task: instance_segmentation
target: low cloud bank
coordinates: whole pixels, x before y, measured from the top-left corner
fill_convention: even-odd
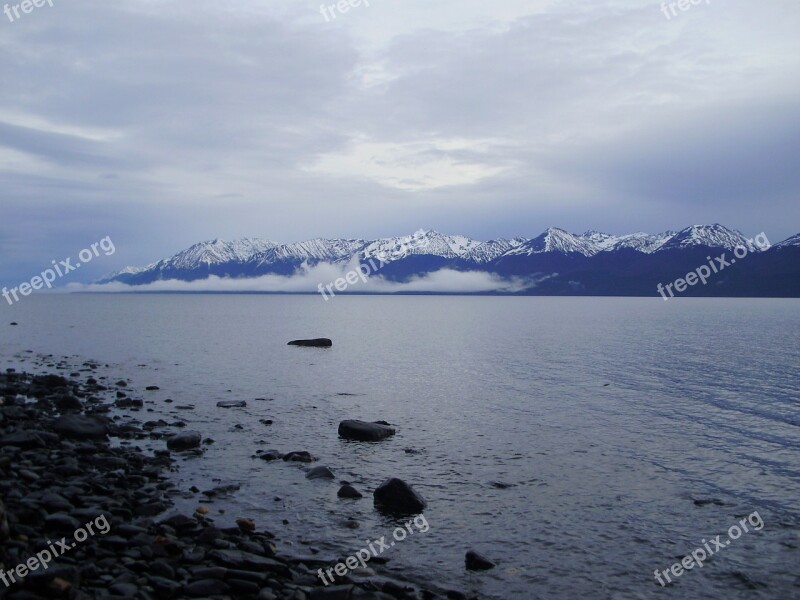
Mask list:
[[[102,284],[69,284],[66,289],[73,292],[251,292],[296,293],[318,292],[320,284],[325,287],[357,269],[358,261],[352,261],[344,265],[320,264],[313,267],[304,266],[301,271],[291,276],[267,275],[251,278],[227,278],[212,276],[206,279],[193,281],[165,280],[142,285],[129,285],[118,282]],[[458,271],[446,268],[427,274],[413,277],[405,282],[388,281],[378,273],[371,275],[365,283],[359,279],[355,284],[348,284],[346,292],[334,291],[336,295],[351,293],[373,293],[380,294],[403,293],[482,293],[489,292],[512,293],[524,291],[553,276],[549,275],[504,278],[494,274],[477,271]]]

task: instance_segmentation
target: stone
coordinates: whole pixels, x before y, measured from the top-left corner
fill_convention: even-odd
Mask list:
[[[345,420],[340,423],[338,429],[338,435],[344,439],[359,441],[379,441],[396,434],[396,429],[380,423],[372,423],[355,420]]]
[[[358,490],[351,485],[346,484],[341,486],[337,494],[338,497],[342,498],[351,499],[356,499],[364,497]]]
[[[478,570],[489,570],[495,568],[496,564],[492,561],[478,553],[472,550],[471,550],[466,553],[465,560],[465,566],[467,570],[477,571]]]
[[[200,433],[196,431],[186,431],[170,436],[167,440],[167,448],[171,450],[182,451],[193,449],[200,446],[202,437]]]
[[[389,478],[374,491],[374,503],[379,509],[389,513],[410,514],[422,512],[427,505],[426,501],[414,490],[412,486],[398,478]]]
[[[306,478],[311,480],[318,479],[335,479],[335,476],[331,470],[326,466],[319,466],[307,471]]]
[[[304,347],[330,347],[333,345],[331,340],[327,338],[315,338],[317,339],[312,339],[296,340],[290,341],[287,345],[297,346]]]

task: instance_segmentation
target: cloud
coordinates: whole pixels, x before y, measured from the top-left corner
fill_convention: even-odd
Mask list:
[[[138,293],[147,292],[224,292],[314,293],[319,293],[320,284],[324,288],[330,284],[334,296],[340,294],[333,285],[336,280],[358,271],[358,260],[354,259],[347,264],[321,263],[311,267],[304,264],[298,272],[291,276],[267,275],[251,278],[223,278],[212,276],[206,279],[193,281],[165,280],[144,285],[132,286],[117,282],[102,284],[70,284],[63,289],[68,292]],[[513,293],[524,291],[553,276],[545,275],[523,278],[518,277],[506,278],[484,272],[443,269],[421,276],[415,276],[404,282],[388,280],[378,273],[369,273],[352,284],[348,284],[344,293],[364,293],[385,294],[408,293],[486,293],[490,292]]]

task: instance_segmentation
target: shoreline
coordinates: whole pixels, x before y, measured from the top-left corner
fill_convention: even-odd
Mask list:
[[[196,445],[183,451],[167,450],[166,439],[175,433],[185,433],[185,423],[157,421],[117,423],[116,408],[143,408],[144,401],[126,392],[127,382],[100,376],[100,363],[89,361],[69,373],[71,367],[48,356],[38,356],[37,366],[49,374],[35,375],[9,368],[0,374],[0,573],[14,579],[8,587],[0,579],[0,597],[94,598],[109,597],[154,598],[189,598],[202,597],[269,600],[288,599],[467,599],[460,591],[436,589],[382,576],[372,568],[379,560],[325,587],[318,578],[318,569],[334,566],[331,560],[313,555],[288,556],[277,549],[275,536],[246,518],[237,519],[238,527],[217,527],[201,503],[193,515],[174,514],[172,497],[181,495],[167,472],[178,468],[174,459],[203,453]],[[164,447],[149,456],[135,445],[136,440],[164,440]],[[31,561],[49,548],[60,551],[45,568]],[[72,546],[53,546],[54,540],[73,540]]]

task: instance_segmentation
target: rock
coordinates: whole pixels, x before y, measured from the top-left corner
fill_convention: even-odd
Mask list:
[[[120,380],[118,381],[117,381],[115,385],[116,385],[119,387],[127,387],[128,383],[124,380]]]
[[[108,431],[107,421],[100,417],[85,416],[73,414],[69,414],[60,417],[53,423],[53,430],[64,437],[76,439],[106,439]]]
[[[216,406],[223,408],[245,408],[247,405],[246,401],[242,400],[236,401],[221,401],[217,402]]]
[[[319,587],[313,588],[310,593],[310,600],[350,600],[355,592],[356,588],[352,585],[335,585],[337,586]]]
[[[412,486],[397,478],[389,478],[374,491],[374,502],[377,507],[383,511],[391,513],[410,514],[422,512],[428,503],[414,490]]]
[[[313,468],[306,474],[306,478],[311,480],[318,479],[335,479],[335,476],[331,470],[326,466],[320,466]]]
[[[0,499],[0,541],[5,541],[9,538],[9,534],[10,534],[5,505],[3,503]]]
[[[471,550],[466,553],[465,560],[465,565],[467,570],[475,571],[480,570],[489,570],[496,567],[495,563],[487,558],[474,551]]]
[[[182,451],[200,447],[202,437],[200,433],[196,431],[186,431],[170,436],[167,440],[167,448],[171,450]]]
[[[395,429],[386,425],[378,423],[372,423],[355,420],[345,420],[340,423],[338,429],[339,436],[345,439],[359,441],[380,441],[397,433]]]
[[[316,461],[317,459],[307,451],[295,451],[284,455],[283,460],[289,462],[299,462],[310,463]]]
[[[236,519],[236,523],[239,528],[243,531],[248,531],[250,532],[255,531],[256,527],[255,522],[251,519],[241,517]]]
[[[230,589],[228,585],[222,581],[214,579],[202,579],[186,585],[184,590],[187,595],[194,597],[203,597],[222,596],[227,594]]]
[[[115,583],[117,584],[110,585],[108,589],[113,595],[122,596],[128,598],[132,598],[137,597],[138,591],[139,591],[137,586],[133,584],[129,583]]]
[[[278,460],[284,458],[283,454],[276,450],[270,450],[258,455],[258,459],[259,458],[266,461],[271,461]]]
[[[341,498],[354,499],[361,498],[364,496],[359,491],[349,484],[344,484],[346,485],[342,485],[337,494]]]
[[[227,549],[229,550],[213,550],[208,553],[209,558],[227,567],[241,570],[285,572],[287,568],[284,564],[278,561],[251,553],[238,550]]]
[[[152,386],[148,386],[144,389],[147,391],[157,391],[161,389],[157,386],[153,385]]]
[[[513,487],[515,487],[515,484],[513,484],[502,482],[501,482],[496,481],[491,483],[492,487],[496,488],[497,489],[507,489]]]
[[[69,532],[74,531],[81,527],[82,523],[70,515],[63,513],[55,513],[46,516],[44,522],[48,529],[53,529],[53,530]]]
[[[67,379],[61,376],[49,374],[50,375],[34,376],[31,382],[32,386],[45,388],[51,390],[64,387],[69,387],[70,383]]]
[[[333,345],[331,340],[327,338],[318,338],[314,339],[297,340],[291,341],[286,345],[290,345],[304,347],[330,347]]]
[[[16,326],[19,324],[16,322],[12,322],[11,321],[10,326]]]
[[[45,447],[45,442],[36,432],[23,430],[24,431],[17,431],[0,437],[0,447],[7,446],[15,446],[24,449],[41,448]]]
[[[60,411],[73,410],[82,410],[82,402],[77,398],[68,394],[63,394],[53,399],[53,403]]]

